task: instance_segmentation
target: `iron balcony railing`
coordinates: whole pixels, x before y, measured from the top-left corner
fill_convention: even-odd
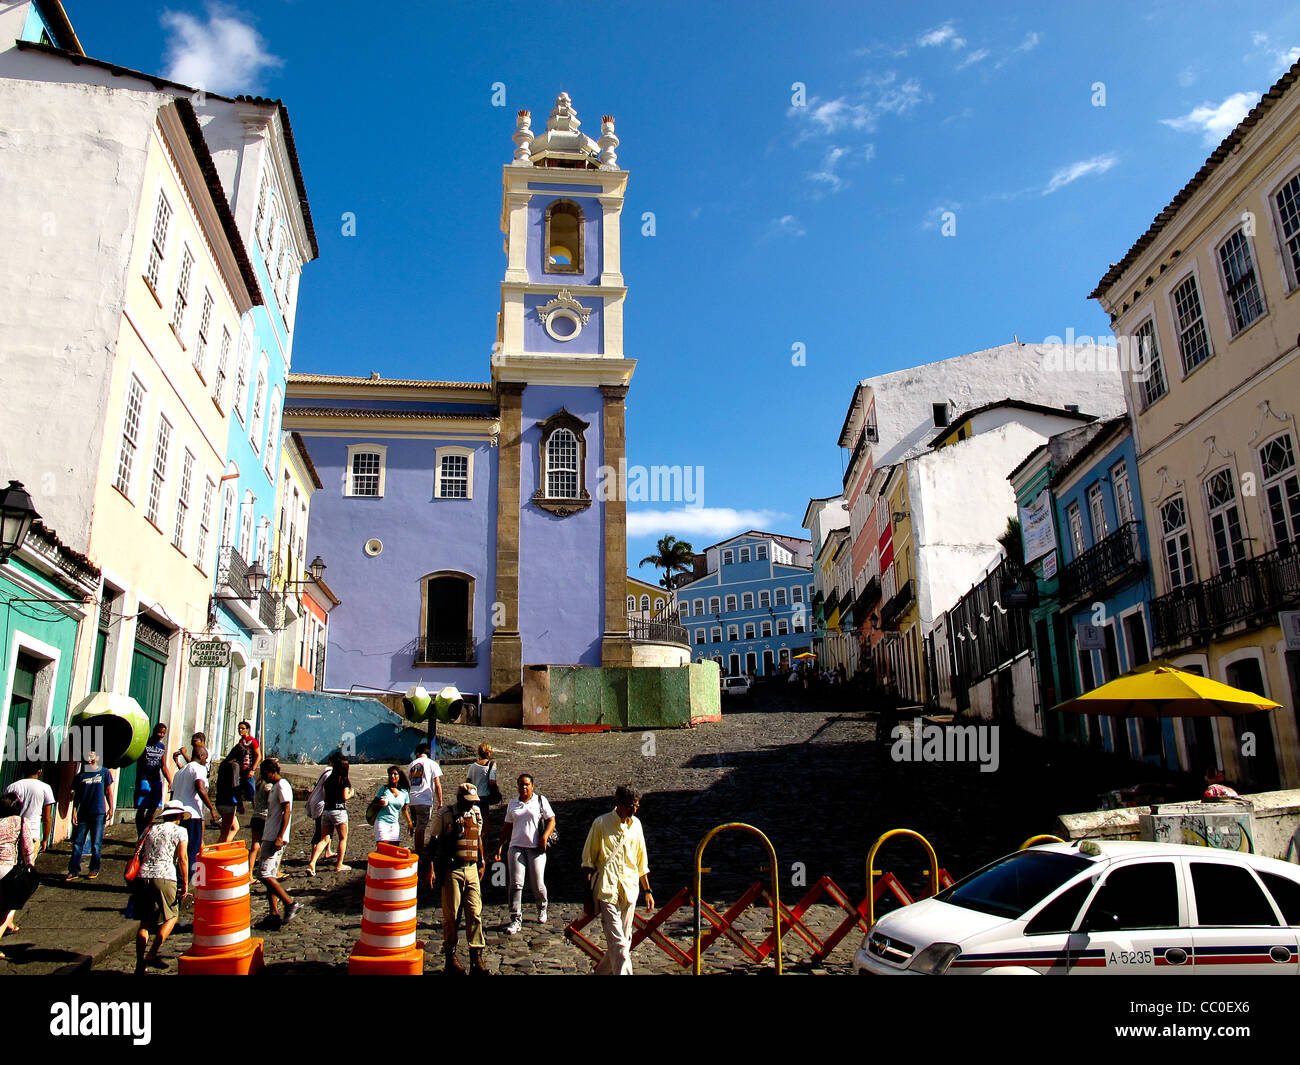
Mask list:
[[[440,640],[424,637],[414,640],[414,653],[417,666],[426,663],[453,663],[459,665],[476,665],[476,643],[471,637],[455,640]]]
[[[1128,521],[1071,562],[1060,573],[1060,599],[1063,604],[1073,603],[1091,595],[1100,594],[1120,579],[1140,571],[1144,564],[1139,533],[1139,521]]]
[[[314,682],[315,690],[319,691],[323,690],[324,686],[325,646],[324,642],[319,642],[316,644],[314,678]]]
[[[886,628],[893,626],[904,611],[914,598],[912,586],[912,582],[909,578],[898,591],[882,608],[880,613],[881,627]]]
[[[667,643],[689,647],[689,638],[687,629],[674,621],[666,620],[650,620],[634,617],[626,617],[626,623],[632,641]]]
[[[268,589],[263,589],[259,597],[258,612],[260,620],[270,629],[274,631],[280,627],[279,607],[279,600]]]
[[[250,593],[247,577],[249,566],[235,546],[227,544],[220,548],[218,565],[217,582],[218,587],[224,586],[230,588],[232,594],[246,600],[250,598]]]
[[[1189,640],[1203,640],[1237,624],[1258,625],[1270,622],[1279,611],[1300,606],[1300,542],[1292,540],[1258,558],[1245,560],[1205,581],[1181,587],[1151,601],[1153,637],[1156,648],[1172,647]]]

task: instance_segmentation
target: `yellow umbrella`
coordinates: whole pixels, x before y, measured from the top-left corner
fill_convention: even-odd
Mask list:
[[[1129,718],[1142,718],[1236,716],[1280,708],[1281,704],[1235,687],[1156,661],[1140,667],[1073,699],[1060,703],[1051,709],[1057,711]],[[1168,766],[1163,729],[1161,729],[1162,765]]]
[[[802,652],[793,656],[796,659],[809,659],[816,658],[815,654],[811,652]]]
[[[1055,711],[1126,717],[1180,717],[1240,715],[1281,708],[1281,704],[1260,696],[1196,674],[1181,670],[1162,662],[1153,662],[1123,675],[1084,694],[1052,707]]]

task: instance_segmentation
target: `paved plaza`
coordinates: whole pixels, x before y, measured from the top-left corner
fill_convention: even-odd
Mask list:
[[[469,746],[485,739],[495,747],[504,789],[520,771],[528,771],[556,810],[560,840],[548,859],[550,922],[540,926],[526,890],[524,932],[507,937],[507,887],[487,884],[484,911],[488,966],[502,973],[586,973],[591,963],[564,936],[565,925],[581,916],[579,857],[589,824],[612,806],[613,787],[625,781],[643,790],[642,810],[656,901],[663,906],[691,880],[694,846],[711,827],[735,820],[759,827],[771,838],[779,861],[782,900],[792,906],[820,876],[829,875],[856,901],[865,896],[865,854],[880,834],[896,826],[917,829],[933,842],[943,866],[959,877],[1050,827],[1056,813],[1094,808],[1099,789],[1132,783],[1143,769],[1079,747],[1059,746],[1003,729],[999,771],[981,774],[976,763],[901,763],[891,759],[889,738],[878,739],[879,719],[862,707],[789,696],[779,689],[725,715],[722,722],[688,730],[570,735],[446,726],[439,733]],[[263,937],[269,973],[341,974],[360,933],[365,858],[373,837],[361,814],[385,767],[354,767],[358,795],[352,800],[351,872],[306,874],[310,827],[300,786],[282,884],[305,907],[287,928],[257,927],[267,916],[265,890],[253,885],[253,934]],[[42,929],[42,912],[65,911],[64,925],[77,920],[76,911],[117,939],[133,925],[116,915],[126,900],[120,873],[134,835],[128,826],[118,826],[99,882],[64,887],[56,871],[66,867],[67,843],[41,859],[46,881],[21,923]],[[742,835],[723,834],[707,850],[704,896],[722,911],[759,877],[763,859],[758,845]],[[11,960],[0,972],[49,972],[65,961],[49,928],[24,959],[23,934],[4,940]],[[795,973],[847,973],[860,936],[850,933],[823,966],[810,964],[810,950],[793,935],[786,938],[787,969]],[[877,867],[897,872],[914,893],[924,889],[920,848],[904,839],[882,854]],[[440,970],[440,907],[422,894],[419,916],[428,972]],[[706,971],[759,972],[734,944],[722,939],[706,954]],[[94,973],[130,973],[135,957],[129,941],[109,952],[77,947],[94,958]],[[648,941],[633,954],[637,972],[689,973]],[[670,938],[689,951],[692,910],[684,906],[665,927]],[[190,944],[189,906],[163,954],[171,963]],[[755,907],[740,924],[754,942],[762,939],[771,911]],[[816,905],[808,924],[823,935],[840,922],[840,910]],[[445,779],[458,784],[465,766],[447,765]],[[314,768],[294,767],[295,782],[312,780]],[[503,807],[495,808],[490,838],[499,834]],[[598,923],[587,934],[601,943]]]

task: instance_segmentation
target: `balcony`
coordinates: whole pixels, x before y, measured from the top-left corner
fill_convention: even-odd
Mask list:
[[[912,581],[909,579],[899,588],[898,592],[885,603],[881,610],[880,619],[882,629],[896,630],[898,618],[914,600]]]
[[[279,599],[268,590],[264,589],[259,598],[258,615],[262,623],[269,629],[273,631],[280,628],[280,620]]]
[[[630,638],[636,642],[666,643],[689,647],[689,636],[686,628],[677,623],[671,616],[652,621],[636,617],[629,617],[625,619]]]
[[[1254,559],[1245,560],[1205,581],[1181,587],[1151,601],[1153,640],[1156,648],[1170,648],[1187,641],[1203,641],[1239,624],[1251,627],[1272,623],[1278,611],[1300,607],[1300,541],[1289,541],[1279,548]]]
[[[233,545],[224,545],[220,548],[216,583],[219,588],[223,586],[228,589],[228,593],[244,600],[250,599],[250,591],[247,579],[249,565]]]
[[[1069,605],[1091,596],[1100,596],[1120,580],[1140,574],[1144,567],[1138,521],[1129,521],[1072,561],[1060,573],[1060,600],[1063,605]]]
[[[416,667],[433,666],[442,666],[467,667],[477,665],[476,644],[471,635],[461,639],[453,640],[443,640],[426,637],[418,637],[408,646]]]

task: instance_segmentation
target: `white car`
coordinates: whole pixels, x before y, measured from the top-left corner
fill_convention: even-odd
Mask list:
[[[751,695],[751,683],[749,679],[743,676],[730,676],[721,678],[721,695],[729,697],[749,699]]]
[[[1004,857],[932,897],[893,911],[877,921],[854,956],[857,974],[1110,974],[1115,973],[1300,974],[1300,866],[1259,856],[1200,847],[1140,842],[1087,840],[1036,847]]]

